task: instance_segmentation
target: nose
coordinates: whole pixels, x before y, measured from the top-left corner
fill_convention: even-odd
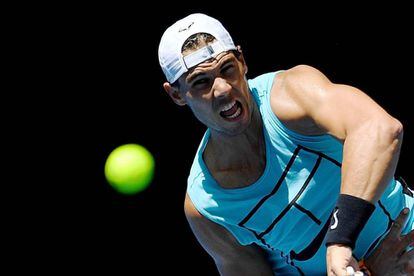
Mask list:
[[[214,91],[214,95],[216,98],[225,97],[228,95],[232,88],[232,87],[225,79],[218,77],[214,79],[213,87]]]

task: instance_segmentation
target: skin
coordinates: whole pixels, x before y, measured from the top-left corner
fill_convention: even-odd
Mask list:
[[[414,246],[414,231],[406,235],[400,235],[406,222],[409,214],[408,209],[402,211],[391,228],[390,232],[375,251],[366,261],[368,267],[370,267],[373,275],[395,276],[398,275],[414,275],[414,250],[408,251],[405,249],[409,246]],[[389,265],[390,262],[394,265]]]
[[[309,66],[301,65],[278,74],[271,91],[271,107],[276,116],[290,129],[302,134],[309,135],[329,134],[344,143],[342,166],[341,193],[355,196],[370,202],[377,202],[394,174],[401,146],[403,131],[401,123],[391,116],[359,89],[349,86],[332,83],[319,71]],[[179,78],[179,86],[173,86],[167,82],[162,86],[174,102],[179,105],[188,105],[196,117],[211,130],[211,136],[203,155],[208,168],[213,176],[223,188],[245,187],[255,182],[262,175],[265,165],[265,148],[260,114],[248,89],[246,78],[247,66],[242,54],[237,58],[231,53],[222,53],[214,59],[205,61]],[[213,257],[221,275],[273,275],[260,249],[254,246],[240,246],[231,234],[220,226],[206,219],[197,212],[187,194],[185,202],[185,212],[190,225],[195,235],[204,248]],[[351,265],[358,271],[357,262],[353,259],[351,248],[341,245],[330,245],[327,250],[327,275],[345,275],[347,266]],[[241,119],[233,123],[220,116],[221,108],[236,99],[243,109]],[[402,261],[407,269],[411,269],[407,261]],[[380,261],[387,263],[387,259],[379,257]]]

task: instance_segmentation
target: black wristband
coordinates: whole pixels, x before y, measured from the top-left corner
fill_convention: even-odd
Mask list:
[[[340,194],[337,204],[332,217],[330,226],[327,233],[326,245],[328,246],[332,244],[341,244],[349,246],[354,249],[356,241],[360,233],[375,209],[375,205],[360,198],[344,194]]]

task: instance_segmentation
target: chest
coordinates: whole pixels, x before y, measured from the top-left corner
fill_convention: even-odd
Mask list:
[[[242,188],[251,185],[257,181],[263,173],[265,168],[266,162],[265,160],[259,160],[255,165],[247,166],[239,166],[226,170],[215,170],[211,172],[212,175],[221,187],[232,189],[237,188]]]

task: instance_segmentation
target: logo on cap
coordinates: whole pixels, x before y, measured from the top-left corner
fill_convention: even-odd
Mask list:
[[[194,23],[195,22],[191,22],[188,26],[189,27],[184,28],[180,28],[178,32],[181,32],[189,29]]]

